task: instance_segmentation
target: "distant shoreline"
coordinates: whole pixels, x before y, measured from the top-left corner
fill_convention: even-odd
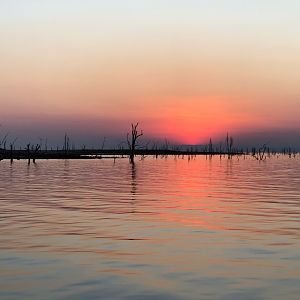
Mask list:
[[[67,150],[69,151],[61,150],[44,150],[36,152],[32,151],[28,152],[27,150],[8,150],[0,149],[0,160],[11,160],[36,159],[40,160],[41,159],[106,159],[127,158],[130,154],[130,150],[125,149],[115,150],[117,149],[97,150],[90,149],[80,150]],[[216,155],[227,155],[231,156],[240,155],[246,155],[247,153],[239,151],[229,153],[217,151],[210,152],[206,151],[186,150],[136,150],[134,155],[141,156],[166,156],[207,155],[211,156]]]

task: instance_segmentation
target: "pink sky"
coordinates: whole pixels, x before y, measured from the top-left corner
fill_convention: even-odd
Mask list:
[[[296,1],[275,1],[272,7],[255,0],[245,8],[237,1],[229,0],[226,6],[218,1],[172,1],[145,1],[141,4],[137,1],[74,1],[71,7],[67,1],[31,1],[24,3],[13,1],[0,1],[0,33],[1,37],[0,60],[0,121],[3,131],[9,130],[12,135],[23,135],[19,138],[47,135],[63,135],[66,130],[79,138],[89,134],[103,136],[121,136],[130,127],[130,123],[138,120],[149,138],[166,138],[181,143],[206,143],[210,136],[217,139],[228,131],[238,135],[259,131],[300,130],[300,47],[299,34],[300,22],[296,12],[300,7]]]

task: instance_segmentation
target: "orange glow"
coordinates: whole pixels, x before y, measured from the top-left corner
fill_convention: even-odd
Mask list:
[[[165,98],[163,97],[152,100],[148,99],[141,101],[148,106],[147,115],[153,115],[154,121],[148,123],[147,130],[156,137],[165,138],[181,143],[188,144],[208,143],[209,138],[217,138],[224,135],[228,131],[236,131],[247,128],[254,122],[261,125],[264,122],[254,115],[251,115],[245,112],[237,112],[231,109],[228,99],[224,97],[210,97],[208,96],[203,98],[171,97]],[[154,110],[158,106],[153,107],[152,103],[160,103],[160,110],[156,111]]]
[[[0,122],[15,136],[24,137],[23,121],[27,123],[26,140],[45,135],[45,129],[54,136],[58,131],[52,129],[52,124],[59,123],[62,132],[72,131],[84,139],[88,133],[95,139],[99,136],[121,136],[131,123],[139,121],[149,139],[167,139],[187,144],[206,143],[211,136],[214,140],[228,131],[234,134],[248,134],[244,130],[252,131],[277,130],[278,126],[299,129],[300,90],[299,85],[299,55],[300,45],[297,32],[299,18],[267,19],[282,13],[256,15],[254,20],[242,12],[231,16],[226,8],[218,19],[211,10],[196,1],[193,5],[180,4],[177,8],[175,3],[166,7],[161,3],[145,7],[144,0],[139,8],[126,5],[118,11],[109,1],[94,1],[87,6],[84,1],[78,1],[71,7],[58,1],[45,0],[34,9],[26,4],[19,4],[17,13],[12,0],[0,6],[1,53],[0,58],[0,99],[1,105]],[[97,127],[97,120],[102,123]]]

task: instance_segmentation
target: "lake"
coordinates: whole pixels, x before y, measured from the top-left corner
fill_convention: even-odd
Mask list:
[[[251,157],[234,157],[230,160],[216,156],[211,159],[201,156],[191,159],[179,157],[137,159],[134,166],[129,164],[128,159],[76,160],[58,160],[38,161],[28,166],[26,161],[16,161],[12,165],[7,161],[0,161],[0,299],[244,299],[299,299],[300,289],[300,155],[295,158],[276,156],[261,162]]]

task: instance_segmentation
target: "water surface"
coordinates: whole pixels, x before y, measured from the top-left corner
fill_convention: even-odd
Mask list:
[[[299,299],[300,289],[300,158],[274,157],[263,162],[259,162],[250,157],[226,159],[200,157],[193,159],[173,157],[156,159],[148,157],[131,167],[127,159],[111,160],[76,160],[38,161],[28,167],[25,161],[18,161],[11,164],[4,160],[0,164],[0,299],[6,299]]]

